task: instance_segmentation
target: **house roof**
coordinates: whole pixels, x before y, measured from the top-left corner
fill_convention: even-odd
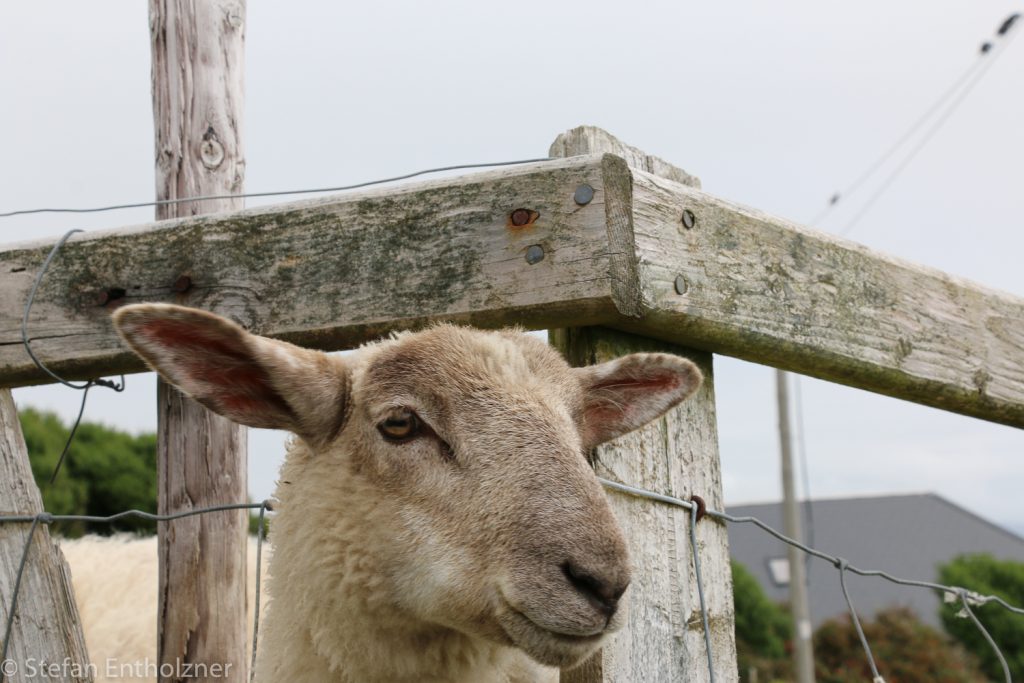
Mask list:
[[[939,565],[963,553],[988,553],[998,558],[1024,562],[1024,538],[986,520],[935,493],[911,494],[816,500],[811,503],[815,538],[809,540],[817,549],[842,558],[861,569],[879,569],[901,578],[937,581]],[[861,617],[869,617],[879,610],[892,605],[910,606],[925,622],[937,626],[940,597],[931,589],[895,585],[878,577],[865,577],[847,574],[847,585],[854,605]],[[769,560],[787,557],[787,546],[751,524],[729,524],[729,539],[731,556],[754,574],[771,599],[782,602],[788,599],[788,587],[777,585],[770,575]],[[815,558],[807,561],[812,622],[816,625],[827,619],[847,612],[847,608],[840,589],[838,571],[826,561]],[[726,511],[735,516],[752,516],[781,531],[783,527],[780,503],[730,506]]]

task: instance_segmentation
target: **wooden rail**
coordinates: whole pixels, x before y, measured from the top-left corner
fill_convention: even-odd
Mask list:
[[[730,355],[1008,425],[1024,426],[1024,299],[873,252],[855,244],[717,198],[692,187],[631,167],[617,155],[577,157],[388,190],[175,221],[72,238],[47,273],[31,316],[30,329],[38,354],[57,371],[79,378],[143,369],[119,344],[106,319],[114,303],[98,304],[109,290],[125,291],[122,301],[174,301],[226,314],[258,332],[325,349],[345,348],[390,330],[447,318],[487,327],[517,323],[534,328],[602,324],[688,346]],[[28,291],[50,244],[35,244],[0,251],[0,387],[47,381],[20,347],[20,321]],[[575,190],[586,183],[594,189],[594,198],[583,206],[574,201]],[[182,276],[190,277],[191,289],[176,292]]]
[[[643,312],[638,321],[623,321],[624,326],[658,337],[891,396],[1018,427],[1024,426],[1024,299],[868,250],[854,243],[781,220],[643,172],[633,172],[632,210]],[[682,226],[682,212],[690,211],[692,228]]]
[[[600,157],[573,159],[480,174],[457,180],[415,185],[406,189],[329,198],[232,213],[161,222],[108,234],[72,237],[52,264],[33,306],[30,329],[36,351],[55,370],[76,377],[143,369],[137,358],[121,346],[108,321],[110,310],[120,302],[169,301],[206,308],[235,319],[255,331],[323,349],[344,348],[395,328],[447,317],[490,327],[524,321],[537,328],[567,320],[577,323],[615,320],[617,310],[612,296],[615,260],[625,249],[611,255],[605,227],[603,162]],[[21,347],[20,324],[26,296],[50,245],[34,245],[0,253],[0,387],[45,381]],[[576,188],[588,182],[596,191],[590,204],[581,207],[573,199]],[[101,305],[111,288],[124,297]],[[173,291],[184,276],[191,282],[186,292]]]

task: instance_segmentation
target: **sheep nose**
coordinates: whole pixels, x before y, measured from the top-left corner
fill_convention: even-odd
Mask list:
[[[630,581],[628,575],[615,572],[603,577],[594,572],[581,569],[569,560],[562,565],[563,572],[570,584],[581,594],[597,609],[609,619],[613,616],[617,609],[619,600],[628,587]]]

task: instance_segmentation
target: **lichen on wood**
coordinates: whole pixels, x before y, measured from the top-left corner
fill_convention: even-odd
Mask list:
[[[871,251],[855,243],[793,224],[640,171],[634,171],[633,196],[634,224],[643,312],[640,324],[625,320],[620,326],[669,340],[684,340],[697,347],[944,409],[1016,426],[1024,426],[1024,299]],[[679,221],[684,209],[693,212],[696,224],[689,230]],[[685,293],[678,293],[677,278],[686,282]]]
[[[511,168],[395,189],[305,201],[232,213],[167,221],[108,234],[74,236],[56,257],[39,290],[29,323],[35,350],[52,368],[68,376],[86,377],[142,368],[140,362],[121,347],[107,319],[112,308],[124,302],[163,301],[205,308],[236,320],[252,331],[327,350],[346,348],[393,329],[419,326],[440,318],[493,327],[515,323],[538,328],[566,320],[583,323],[612,320],[619,306],[612,291],[611,255],[604,220],[605,195],[601,157],[589,157]],[[45,381],[20,346],[20,322],[27,295],[50,244],[11,248],[0,255],[0,387]],[[540,214],[529,230],[509,230],[508,215],[520,207]],[[583,182],[596,188],[595,199],[583,208],[573,202],[573,191]],[[123,288],[125,296],[104,306],[97,303],[98,294],[112,287]],[[531,266],[524,257],[533,244],[543,249],[544,258]],[[173,284],[184,274],[193,284],[185,293],[173,292]]]

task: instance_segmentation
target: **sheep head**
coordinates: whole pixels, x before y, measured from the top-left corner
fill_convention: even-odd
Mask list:
[[[625,621],[624,597],[630,578],[628,549],[601,487],[586,460],[589,449],[650,422],[694,392],[702,378],[690,361],[666,354],[635,354],[586,368],[570,368],[556,351],[537,338],[514,331],[487,332],[445,324],[369,344],[342,358],[247,333],[231,321],[197,310],[158,304],[124,306],[114,314],[114,323],[127,344],[163,377],[212,410],[244,425],[290,430],[306,444],[306,462],[298,465],[323,482],[328,476],[361,482],[375,495],[375,520],[383,509],[386,529],[372,530],[387,541],[377,546],[380,581],[388,585],[394,606],[409,617],[490,642],[519,648],[539,663],[565,667],[580,663]]]

